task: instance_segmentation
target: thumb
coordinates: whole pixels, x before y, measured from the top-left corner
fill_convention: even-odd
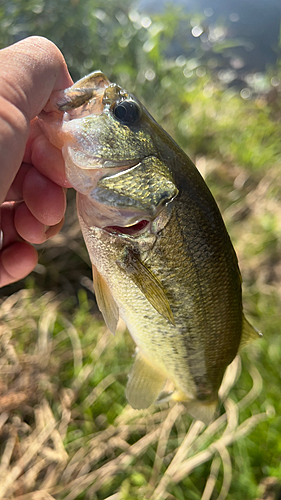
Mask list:
[[[0,170],[0,205],[4,200],[7,192],[21,164],[29,131],[29,123],[43,108],[48,100],[52,91],[68,87],[72,84],[63,55],[53,43],[43,37],[30,37],[0,51],[0,65],[1,69],[0,80],[0,155],[1,159]]]

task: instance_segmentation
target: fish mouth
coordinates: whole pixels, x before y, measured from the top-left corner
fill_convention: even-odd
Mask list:
[[[92,114],[98,115],[102,113],[104,107],[103,100],[104,93],[107,87],[108,87],[112,84],[100,70],[92,72],[92,73],[76,82],[73,86],[60,93],[56,100],[56,106],[59,111],[68,113],[69,120]]]
[[[128,236],[135,236],[141,234],[148,229],[148,227],[151,222],[152,221],[145,219],[141,219],[143,220],[138,221],[131,225],[125,226],[105,226],[103,229],[108,232],[114,234],[118,234]]]

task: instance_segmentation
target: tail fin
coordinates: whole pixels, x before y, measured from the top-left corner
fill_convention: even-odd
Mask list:
[[[182,402],[186,405],[187,410],[194,419],[202,421],[206,425],[210,425],[211,421],[215,419],[218,409],[219,403],[218,399],[210,403],[204,404],[200,401],[193,399],[189,399],[181,390],[175,390],[170,396],[166,398],[166,402],[168,400]],[[164,402],[162,398],[160,402]]]
[[[201,402],[197,401],[187,403],[187,409],[190,414],[194,419],[202,421],[205,425],[209,425],[215,418],[218,410],[218,400],[215,401],[209,404],[202,404]]]

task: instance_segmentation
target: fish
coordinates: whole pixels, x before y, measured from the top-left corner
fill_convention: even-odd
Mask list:
[[[248,322],[243,313],[240,271],[236,254],[217,205],[208,187],[193,162],[154,119],[138,99],[117,84],[111,83],[101,71],[96,71],[76,82],[70,89],[54,92],[39,119],[41,126],[51,143],[62,150],[68,180],[77,192],[77,214],[93,268],[93,284],[98,306],[110,331],[115,333],[119,317],[123,319],[136,345],[135,359],[129,373],[125,392],[127,400],[132,407],[139,410],[158,403],[170,401],[183,402],[192,417],[209,424],[216,414],[218,406],[218,393],[227,366],[232,362],[240,348],[259,336],[259,332]],[[165,390],[168,382],[173,389]]]

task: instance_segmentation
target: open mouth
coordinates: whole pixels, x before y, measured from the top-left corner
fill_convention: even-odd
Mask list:
[[[105,230],[111,233],[116,233],[133,236],[142,233],[144,230],[148,225],[150,221],[144,219],[132,225],[126,227],[118,226],[107,226],[103,228]]]

